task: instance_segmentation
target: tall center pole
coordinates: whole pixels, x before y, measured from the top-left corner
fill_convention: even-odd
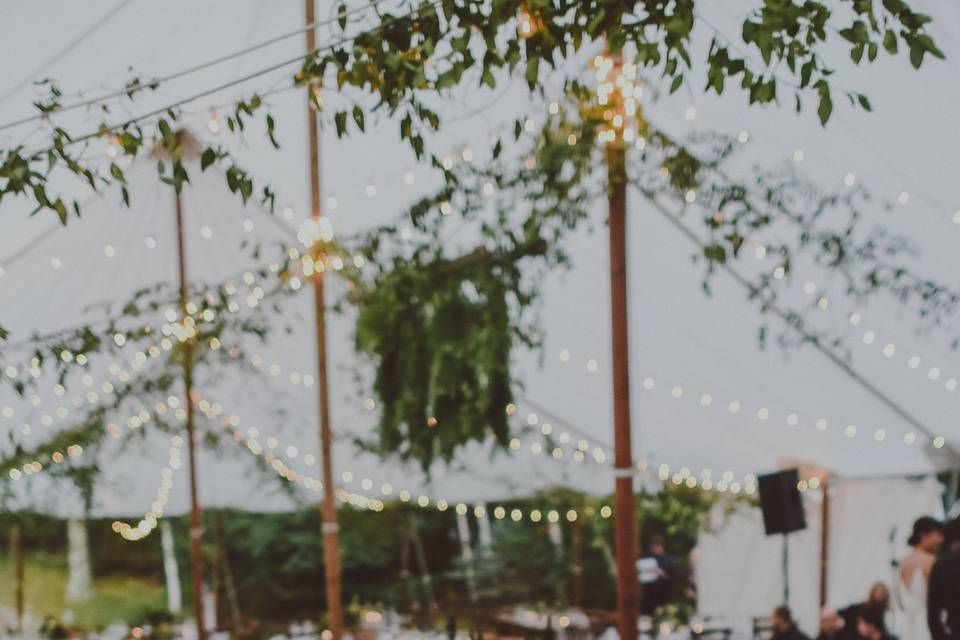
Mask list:
[[[188,337],[182,344],[182,361],[185,401],[190,494],[189,534],[194,615],[196,622],[198,640],[206,640],[206,629],[204,617],[203,579],[204,573],[202,547],[202,518],[198,498],[194,419],[193,386],[193,360],[195,343],[194,338]],[[188,288],[186,270],[185,245],[182,200],[179,192],[175,192],[175,204],[177,239],[179,279],[179,300],[181,319],[185,327],[188,315]]]
[[[611,307],[612,365],[615,466],[615,542],[617,569],[617,601],[618,629],[621,640],[637,640],[637,580],[635,560],[635,513],[630,420],[627,274],[626,251],[626,184],[625,151],[622,139],[618,136],[606,148],[608,175]]]
[[[315,269],[313,278],[314,288],[321,448],[321,457],[323,480],[322,529],[326,594],[329,630],[332,634],[332,640],[341,640],[343,631],[341,575],[341,566],[337,516],[334,492],[332,461],[332,441],[330,421],[326,346],[324,271]],[[313,96],[308,93],[308,138],[310,163],[311,217],[316,221],[321,217],[319,140],[317,115],[312,107]],[[305,0],[305,20],[308,27],[315,22],[315,0]],[[308,28],[306,32],[306,46],[308,54],[316,48],[314,28]],[[308,91],[312,91],[314,87],[308,86]]]

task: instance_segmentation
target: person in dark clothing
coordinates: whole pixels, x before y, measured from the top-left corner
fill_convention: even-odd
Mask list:
[[[643,598],[642,602],[646,613],[653,614],[657,608],[670,602],[675,586],[679,571],[676,559],[667,553],[665,547],[663,539],[658,536],[654,536],[651,541],[650,551],[652,558],[657,562],[657,578],[652,582],[643,586]]]
[[[867,604],[859,609],[856,629],[859,640],[889,640],[890,637],[887,631],[884,616],[884,609],[875,604]]]
[[[927,618],[932,640],[960,640],[960,548],[960,517],[948,523],[944,528],[944,534],[947,551],[935,561],[929,577],[927,603]]]
[[[836,610],[829,608],[824,608],[820,614],[820,622],[819,631],[816,640],[839,640],[842,636],[844,629],[844,621],[842,617]]]
[[[772,616],[772,621],[773,633],[769,640],[811,640],[803,632],[798,629],[797,625],[792,616],[791,610],[785,606],[780,606],[775,609]]]
[[[890,600],[889,590],[884,582],[877,582],[871,588],[866,601],[854,604],[839,610],[838,614],[842,620],[841,629],[838,635],[839,640],[857,640],[859,636],[859,620],[864,609],[871,608],[879,612],[882,620],[889,608]]]
[[[543,636],[543,640],[555,640],[557,635],[555,631],[552,626],[552,616],[548,614],[547,617],[546,627]]]

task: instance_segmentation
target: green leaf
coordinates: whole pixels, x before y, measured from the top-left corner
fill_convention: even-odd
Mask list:
[[[898,50],[898,40],[895,32],[891,29],[887,29],[884,36],[883,45],[887,52],[891,54],[896,54]]]
[[[853,35],[855,39],[855,42],[865,44],[870,40],[868,28],[865,23],[859,20],[856,20],[853,25]]]
[[[275,149],[279,149],[280,146],[275,136],[275,120],[271,114],[267,114],[265,119],[266,121],[268,138]]]
[[[868,111],[872,111],[872,106],[867,96],[863,94],[857,94],[857,99],[860,105],[864,110]]]
[[[342,138],[346,132],[347,113],[344,111],[340,111],[335,114],[334,118],[336,130],[338,138]]]
[[[361,132],[365,130],[365,118],[363,109],[359,105],[355,105],[352,111],[353,119]]]
[[[928,52],[932,55],[940,59],[945,59],[945,55],[943,53],[936,45],[931,37],[926,34],[920,34],[917,38],[920,45]]]
[[[832,100],[828,89],[826,92],[821,91],[818,111],[818,115],[822,125],[825,125],[829,119],[831,115],[833,107]]]
[[[203,152],[201,156],[201,170],[204,171],[215,162],[217,158],[217,154],[213,147],[207,147]]]
[[[410,142],[413,149],[417,158],[422,158],[424,154],[425,143],[423,138],[420,134],[416,134],[410,138]]]
[[[906,11],[910,11],[908,5],[902,0],[883,0],[882,4],[886,10],[895,15],[898,15]]]
[[[68,213],[65,205],[62,200],[58,199],[52,205],[62,225],[66,226],[67,222]]]
[[[172,137],[173,133],[169,124],[164,118],[160,118],[158,122],[158,127],[162,137],[166,140],[163,141],[166,143],[168,138]]]
[[[492,89],[496,88],[496,83],[495,78],[493,74],[488,67],[484,69],[481,75],[481,80],[480,84],[487,86]]]
[[[915,42],[910,42],[910,60],[913,67],[919,69],[922,64],[924,53],[924,49],[920,45]]]
[[[723,264],[725,263],[727,257],[725,248],[721,245],[717,244],[712,244],[704,247],[704,255],[708,261]]]
[[[528,58],[525,73],[525,78],[528,84],[531,88],[535,87],[538,79],[540,58],[536,56]]]
[[[435,90],[440,91],[447,88],[455,86],[457,82],[457,75],[455,70],[451,69],[439,75],[434,84]]]
[[[862,58],[864,51],[865,47],[862,43],[855,46],[851,48],[850,56],[854,63],[859,64]]]
[[[677,74],[674,78],[671,84],[670,89],[670,94],[674,93],[683,85],[684,78],[683,74]]]
[[[816,65],[814,60],[811,59],[801,66],[800,77],[800,86],[803,88],[807,87],[810,81],[814,69]]]

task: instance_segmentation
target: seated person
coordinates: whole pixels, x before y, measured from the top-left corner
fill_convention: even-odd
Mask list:
[[[890,640],[891,636],[887,633],[883,609],[875,604],[871,605],[868,604],[863,606],[860,610],[857,623],[857,634],[860,640]]]
[[[885,583],[877,582],[870,589],[867,600],[861,603],[856,603],[838,611],[839,616],[843,619],[843,629],[838,636],[843,640],[858,640],[858,625],[861,612],[866,608],[874,609],[885,622],[890,603],[890,593]]]
[[[845,627],[845,623],[843,618],[835,609],[825,608],[821,611],[820,618],[820,625],[818,634],[815,640],[839,640],[843,634]]]
[[[785,606],[780,606],[775,609],[772,616],[772,621],[773,633],[769,640],[809,640],[808,636],[799,630],[792,616],[791,610]]]

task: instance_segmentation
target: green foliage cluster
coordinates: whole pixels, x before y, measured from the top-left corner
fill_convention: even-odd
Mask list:
[[[375,97],[377,106],[400,118],[400,134],[421,155],[424,150],[423,132],[441,127],[439,115],[427,106],[427,98],[463,83],[472,70],[481,85],[494,87],[499,74],[520,68],[531,91],[542,92],[541,73],[548,67],[558,70],[586,47],[605,39],[609,50],[623,53],[644,70],[660,74],[672,92],[682,87],[695,66],[691,41],[694,27],[703,21],[695,0],[669,0],[658,2],[619,2],[615,0],[496,0],[489,2],[442,0],[435,2],[408,2],[404,12],[383,12],[376,27],[353,36],[348,44],[317,52],[305,62],[296,79],[301,82],[326,87],[333,75],[336,89],[356,88]],[[819,118],[826,123],[832,111],[832,68],[821,52],[835,30],[849,43],[855,61],[866,47],[871,62],[878,56],[876,41],[883,40],[885,52],[895,55],[899,40],[907,44],[912,63],[919,68],[925,54],[944,57],[923,27],[930,20],[901,0],[856,0],[837,7],[814,1],[765,0],[743,17],[741,37],[746,53],[716,33],[699,64],[708,70],[707,89],[723,94],[726,79],[735,79],[752,104],[779,100],[784,83],[794,94],[799,109],[802,95],[812,93],[817,97]],[[359,130],[364,130],[363,110],[355,107],[351,113],[340,111],[334,117],[339,135],[346,134],[350,115]],[[524,13],[534,27],[530,34],[518,34],[517,17]],[[867,96],[844,90],[852,103],[870,109]],[[346,32],[349,26],[344,7],[340,27]],[[763,65],[752,62],[758,54]],[[781,80],[778,71],[789,76]]]
[[[572,81],[566,88],[564,101],[533,136],[519,119],[512,135],[496,140],[489,161],[442,167],[443,186],[410,206],[396,225],[374,228],[356,247],[373,267],[355,274],[349,301],[357,306],[356,345],[374,364],[373,392],[382,410],[377,442],[363,444],[382,454],[418,460],[426,471],[436,459],[451,460],[458,446],[476,439],[506,443],[507,416],[503,413],[514,389],[509,356],[513,347],[536,347],[540,336],[530,318],[542,271],[569,263],[564,242],[571,231],[591,222],[591,205],[606,196],[604,148],[596,139],[606,125],[604,111],[584,86]],[[883,292],[914,308],[922,319],[945,318],[960,305],[960,294],[949,285],[916,272],[905,263],[914,250],[906,239],[861,225],[865,210],[885,206],[861,187],[825,191],[789,168],[757,168],[746,180],[731,174],[728,168],[742,145],[722,135],[704,134],[685,141],[678,140],[643,117],[637,127],[646,144],[626,154],[626,179],[642,196],[672,217],[687,215],[693,201],[706,238],[700,259],[704,265],[703,289],[708,293],[717,268],[740,258],[749,240],[764,244],[769,266],[751,280],[751,295],[764,303],[775,300],[799,260],[813,261],[838,274],[846,281],[848,295],[861,299]],[[453,256],[448,238],[468,224],[477,229],[468,248]],[[836,337],[815,329],[806,330],[828,345],[843,347]],[[786,327],[776,337],[783,345],[798,338]],[[804,309],[794,311],[795,326],[804,326]],[[412,227],[420,235],[412,240],[406,236]]]
[[[383,407],[380,418],[378,453],[416,459],[427,468],[435,457],[451,458],[458,445],[471,440],[479,440],[490,431],[502,446],[510,439],[505,407],[512,399],[509,359],[515,342],[526,338],[511,325],[508,294],[517,290],[521,274],[517,263],[503,259],[501,269],[491,269],[489,256],[475,253],[476,261],[438,262],[433,268],[446,273],[433,277],[415,260],[403,265],[395,264],[392,270],[377,279],[376,285],[361,306],[356,329],[357,349],[376,356],[377,364],[373,388]]]

